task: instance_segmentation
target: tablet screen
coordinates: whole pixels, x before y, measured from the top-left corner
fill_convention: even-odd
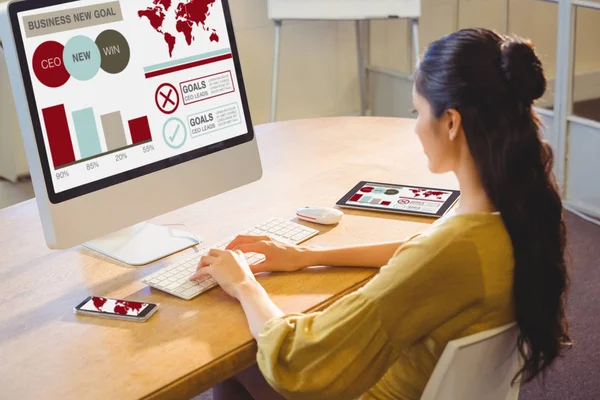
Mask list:
[[[422,215],[437,216],[443,216],[452,206],[457,200],[459,196],[459,192],[455,190],[409,186],[362,181],[343,197],[337,204],[343,207],[360,208],[401,213],[410,213]]]

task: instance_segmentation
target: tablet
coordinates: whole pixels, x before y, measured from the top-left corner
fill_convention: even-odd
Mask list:
[[[406,214],[414,214],[422,216],[441,217],[447,213],[459,198],[460,192],[456,190],[403,185],[382,183],[367,181],[361,181],[350,191],[336,203],[340,207]]]

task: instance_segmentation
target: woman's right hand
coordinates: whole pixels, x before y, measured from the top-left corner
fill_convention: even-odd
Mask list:
[[[226,250],[239,250],[245,253],[259,253],[264,255],[265,259],[263,262],[250,266],[253,273],[276,271],[282,271],[287,272],[296,271],[308,266],[306,259],[306,254],[310,250],[293,245],[289,245],[273,239],[267,236],[243,235],[238,235],[226,248]]]

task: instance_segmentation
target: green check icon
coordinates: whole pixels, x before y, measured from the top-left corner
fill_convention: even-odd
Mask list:
[[[187,134],[185,125],[181,119],[173,117],[166,121],[163,127],[163,138],[165,142],[169,147],[173,149],[177,149],[183,146],[186,142]]]

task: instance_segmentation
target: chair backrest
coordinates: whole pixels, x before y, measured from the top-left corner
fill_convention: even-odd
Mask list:
[[[512,387],[511,382],[520,367],[520,357],[516,347],[518,329],[515,322],[504,326],[455,340],[448,343],[435,368],[422,395],[421,400],[518,400],[519,384],[518,379]]]

